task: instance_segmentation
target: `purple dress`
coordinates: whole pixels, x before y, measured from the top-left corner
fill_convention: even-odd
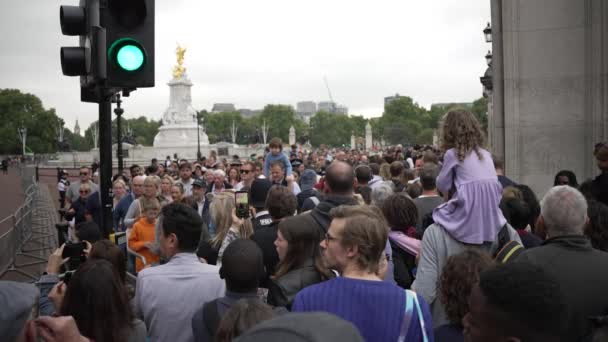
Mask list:
[[[461,163],[458,159],[456,149],[450,149],[445,153],[443,166],[437,180],[437,189],[445,194],[454,186],[456,191],[449,201],[436,208],[433,212],[434,222],[440,225],[455,239],[461,242],[471,244],[479,244],[496,240],[498,233],[506,221],[499,207],[502,194],[502,188],[497,178],[491,155],[488,151],[480,148],[479,151],[483,158],[480,160],[474,151],[470,152]]]

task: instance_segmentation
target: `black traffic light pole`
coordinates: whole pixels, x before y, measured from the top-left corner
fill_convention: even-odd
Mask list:
[[[116,99],[117,107],[114,111],[117,117],[117,133],[116,131],[117,138],[117,148],[118,170],[118,174],[122,175],[124,166],[123,163],[122,137],[121,124],[121,117],[124,111],[121,107],[121,100],[120,93],[116,93]]]
[[[107,239],[113,226],[112,221],[112,213],[113,197],[111,180],[112,176],[112,151],[111,118],[111,104],[112,94],[103,91],[99,104],[99,138],[100,168],[100,179],[101,209],[102,210],[101,223],[102,233]]]

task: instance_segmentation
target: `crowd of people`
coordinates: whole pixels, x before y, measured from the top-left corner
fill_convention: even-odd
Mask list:
[[[605,341],[608,334],[608,273],[608,185],[608,144],[597,144],[593,151],[601,175],[578,184],[575,173],[561,169],[540,202],[528,185],[518,184],[504,175],[502,161],[484,149],[484,136],[476,117],[466,110],[453,110],[444,115],[441,146],[393,146],[374,154],[356,150],[322,148],[307,152],[297,145],[284,149],[280,139],[272,139],[265,155],[221,159],[214,155],[192,162],[169,157],[163,162],[154,159],[148,167],[131,166],[129,174],[113,177],[113,224],[101,226],[99,191],[89,167],[80,168],[79,180],[70,184],[62,174],[58,184],[66,219],[74,222],[71,241],[50,255],[47,269],[35,286],[0,281],[0,339],[35,341],[217,341],[469,341]],[[126,247],[109,241],[107,237],[125,232]],[[83,252],[65,257],[79,242]],[[245,193],[245,206],[236,198]]]

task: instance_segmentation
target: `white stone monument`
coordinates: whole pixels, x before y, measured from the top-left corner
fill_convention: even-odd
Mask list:
[[[366,125],[365,130],[365,146],[368,151],[372,150],[373,145],[372,144],[372,129],[370,124],[369,121]]]
[[[290,146],[295,144],[296,142],[296,136],[295,129],[292,125],[289,130],[289,144]]]
[[[153,146],[156,148],[190,148],[198,146],[199,137],[201,146],[209,144],[208,137],[197,123],[196,112],[192,106],[191,91],[192,83],[187,76],[183,64],[183,56],[186,49],[178,47],[176,52],[178,64],[173,68],[173,79],[168,83],[170,90],[170,101],[168,107],[163,114],[162,125],[159,129],[159,133],[155,136]]]
[[[356,139],[354,134],[351,134],[351,148],[352,150],[356,150],[357,149],[356,144]]]

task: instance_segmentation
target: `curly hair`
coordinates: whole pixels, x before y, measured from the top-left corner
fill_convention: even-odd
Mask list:
[[[452,148],[456,149],[457,156],[460,161],[464,161],[465,157],[472,151],[475,151],[479,159],[483,159],[479,149],[484,146],[484,134],[478,121],[472,113],[463,109],[450,110],[443,118],[442,141],[442,149],[446,151]]]
[[[475,284],[479,282],[479,273],[494,266],[494,261],[490,255],[479,249],[471,248],[450,257],[444,267],[439,282],[439,289],[440,299],[445,309],[446,314],[450,322],[454,324],[461,325],[462,319],[469,311],[468,300],[472,289]]]
[[[404,193],[395,193],[388,197],[384,202],[381,209],[384,216],[393,231],[400,231],[407,235],[408,228],[415,226],[418,220],[418,211],[416,205],[409,196]]]

